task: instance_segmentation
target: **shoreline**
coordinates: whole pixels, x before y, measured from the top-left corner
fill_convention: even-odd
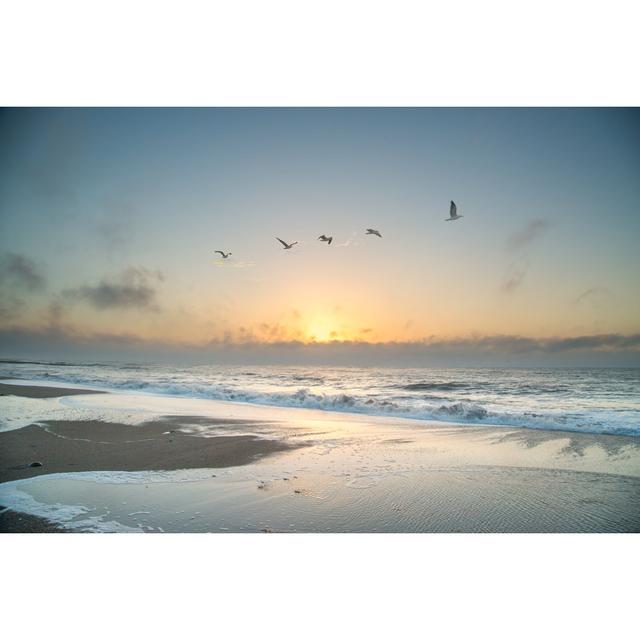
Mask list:
[[[120,389],[115,387],[103,388],[94,388],[76,387],[71,384],[61,387],[55,385],[68,383],[52,382],[35,379],[4,378],[0,376],[0,395],[14,395],[18,397],[43,398],[54,398],[77,395],[106,394],[117,396],[122,395],[136,395],[142,397],[181,401],[192,401],[218,404],[222,406],[281,411],[321,412],[330,416],[340,416],[346,419],[409,423],[426,427],[452,427],[483,428],[509,431],[514,429],[553,434],[558,433],[570,437],[574,435],[613,438],[635,438],[640,444],[640,433],[623,433],[608,431],[589,431],[576,428],[568,428],[537,426],[522,424],[510,424],[498,422],[470,422],[460,419],[425,418],[383,413],[369,413],[362,411],[353,411],[306,406],[293,406],[285,404],[270,404],[244,401],[164,393],[159,391]],[[3,384],[2,380],[12,380]],[[18,393],[10,393],[14,389]]]
[[[34,398],[34,385],[1,384],[12,392],[9,407],[24,404],[25,415],[37,416],[29,424],[0,432],[0,505],[9,508],[0,513],[0,532],[54,532],[58,530],[281,531],[640,531],[640,438],[629,436],[482,425],[462,425],[294,408],[288,409],[151,395],[108,393],[69,387],[40,387]],[[96,517],[56,515],[58,506],[80,513],[108,511]],[[145,472],[140,494],[140,478],[127,472]],[[148,500],[152,495],[155,506],[149,510]],[[142,501],[136,508],[122,506]]]
[[[140,471],[230,467],[249,464],[264,456],[293,449],[304,445],[250,435],[234,435],[233,430],[242,430],[253,425],[250,421],[174,415],[142,423],[136,426],[92,420],[43,420],[38,423],[0,433],[0,483],[46,474],[83,471]],[[12,395],[24,398],[46,399],[78,395],[87,395],[95,392],[75,388],[35,387],[26,386],[0,384],[0,395],[11,386]],[[204,438],[181,429],[199,421],[208,427],[225,428],[232,434]]]

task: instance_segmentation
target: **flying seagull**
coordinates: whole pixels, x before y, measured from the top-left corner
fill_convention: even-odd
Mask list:
[[[222,252],[224,251],[217,250],[213,252],[215,253],[219,253],[222,257],[223,259],[227,259],[231,254],[232,256],[231,252],[227,253]]]
[[[463,216],[457,214],[457,208],[454,202],[455,201],[451,201],[450,206],[450,216],[447,220],[446,218],[445,221],[454,221],[463,217]]]
[[[333,238],[332,237],[328,237],[324,234],[320,236],[319,237],[318,239],[324,242],[326,242],[330,245],[331,243]]]
[[[369,229],[366,229],[366,235],[375,235],[381,238],[382,238],[382,236],[380,232],[374,229]]]
[[[287,243],[281,239],[276,237],[276,238],[283,246],[284,250],[291,249],[296,243],[297,245],[297,241],[290,244]]]

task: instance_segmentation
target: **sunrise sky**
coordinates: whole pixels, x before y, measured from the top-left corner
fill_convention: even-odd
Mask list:
[[[640,114],[635,109],[56,109],[52,110],[2,110],[0,118],[0,357],[134,357],[195,356],[206,361],[242,351],[242,359],[277,360],[293,350],[345,360],[403,361],[408,355],[428,365],[430,355],[481,364],[487,353],[524,362],[578,361],[640,363]],[[445,222],[453,198],[463,219]],[[290,251],[282,250],[274,236],[300,243]],[[367,226],[379,229],[384,238],[363,235]],[[331,247],[316,240],[321,233],[334,236]],[[212,252],[216,249],[233,252],[226,262]]]

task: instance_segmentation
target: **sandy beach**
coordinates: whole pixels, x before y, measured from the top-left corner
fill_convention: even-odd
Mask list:
[[[0,505],[9,508],[0,513],[0,531],[9,532],[99,531],[409,531],[413,532],[520,531],[640,531],[640,443],[637,437],[499,427],[425,423],[297,409],[288,410],[200,400],[97,392],[93,390],[6,383],[0,385],[6,416],[16,410],[26,424],[0,432]],[[64,419],[47,419],[47,414],[68,417]]]
[[[303,445],[290,445],[281,441],[264,439],[247,435],[204,438],[180,432],[180,417],[168,417],[163,421],[145,423],[133,429],[128,425],[89,421],[52,421],[0,434],[0,482],[47,474],[74,471],[127,471],[220,468],[249,464],[262,456]],[[224,425],[230,429],[246,427],[248,423],[241,421],[230,425],[228,421],[207,419],[207,423]],[[31,467],[34,462],[42,466]]]

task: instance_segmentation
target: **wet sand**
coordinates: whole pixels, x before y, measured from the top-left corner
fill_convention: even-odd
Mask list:
[[[229,467],[248,464],[263,456],[301,446],[250,435],[234,435],[204,438],[179,431],[182,421],[180,416],[172,416],[136,426],[98,421],[48,421],[12,431],[0,433],[0,483],[45,474],[78,471],[134,471]],[[0,393],[29,398],[50,398],[81,394],[100,393],[91,390],[7,384],[0,384]],[[217,420],[213,418],[197,418],[209,426],[225,426],[233,430],[251,426],[251,422],[239,420]],[[187,418],[192,424],[195,418],[191,416]],[[33,462],[42,466],[32,467]]]
[[[244,465],[270,454],[298,447],[282,441],[266,439],[248,435],[233,435],[204,438],[178,431],[179,425],[174,418],[135,426],[91,421],[53,421],[16,430],[0,433],[0,483],[44,474],[83,471],[132,471],[216,468]],[[209,419],[208,423],[224,425],[230,421]],[[31,463],[39,463],[43,466],[29,467]],[[248,423],[234,423],[234,428]]]
[[[9,509],[0,511],[0,533],[70,533],[70,531],[54,524],[43,518],[20,513]]]
[[[12,394],[28,398],[37,389],[42,408],[30,406],[30,425],[0,433],[0,482],[19,481],[0,486],[5,491],[0,502],[11,509],[0,512],[0,532],[55,532],[61,530],[115,530],[111,526],[148,531],[311,531],[486,532],[636,531],[640,530],[640,439],[628,436],[385,420],[352,415],[151,396],[108,394],[77,402],[85,419],[49,419],[56,394],[95,393],[91,390],[5,385]],[[49,473],[138,471],[169,472],[159,483],[119,483],[62,475],[35,478]],[[88,511],[69,516],[55,511],[58,504],[84,506]],[[139,412],[141,422],[125,423],[132,410]],[[102,407],[119,407],[116,412],[104,413]]]
[[[41,399],[61,397],[75,395],[105,393],[107,392],[77,388],[70,388],[28,385],[10,384],[0,383],[0,395],[12,395],[20,397]]]

